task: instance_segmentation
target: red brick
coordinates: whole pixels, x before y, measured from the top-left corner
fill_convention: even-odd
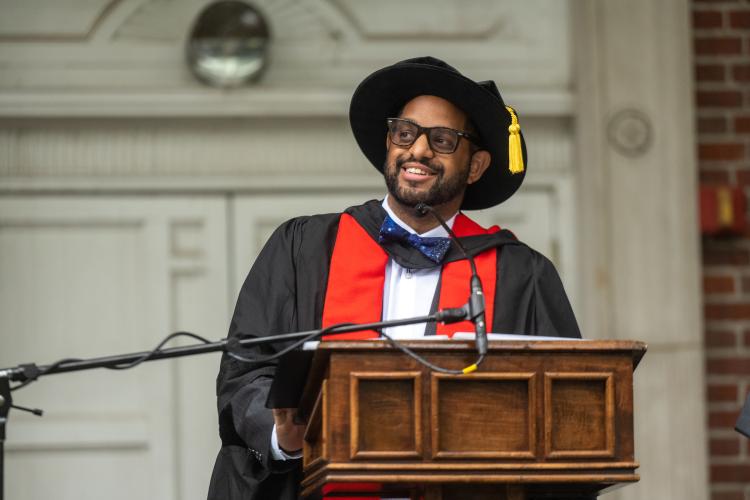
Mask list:
[[[742,82],[746,82],[750,81],[750,64],[739,64],[732,67],[732,76],[734,80]]]
[[[750,464],[738,464],[736,465],[712,465],[710,474],[711,482],[739,482],[743,483],[747,482],[750,477]]]
[[[703,134],[706,133],[724,133],[728,131],[728,121],[723,117],[708,117],[704,118],[698,118],[698,132]]]
[[[742,49],[742,39],[739,37],[701,37],[695,39],[694,46],[695,54],[700,55],[736,55],[741,53]]]
[[[732,28],[745,29],[750,29],[750,10],[740,10],[736,11],[729,12],[729,24]]]
[[[711,492],[711,500],[745,500],[744,494],[742,490],[738,490],[734,491],[729,491]]]
[[[735,132],[740,133],[750,133],[750,116],[737,116],[734,121],[734,128]]]
[[[732,90],[720,90],[718,91],[698,91],[696,94],[696,104],[701,108],[733,108],[741,106],[742,102],[742,94],[740,91]]]
[[[695,76],[697,81],[709,82],[725,81],[726,69],[722,64],[700,64],[695,67]]]
[[[707,371],[709,374],[738,375],[746,375],[750,374],[750,358],[742,357],[729,357],[725,358],[713,358],[707,360]]]
[[[709,428],[716,429],[733,429],[740,411],[713,411],[709,413]]]
[[[713,320],[746,320],[750,319],[750,304],[746,303],[739,303],[737,304],[707,304],[704,311],[706,319]]]
[[[743,265],[750,264],[750,252],[745,248],[722,248],[711,247],[703,249],[703,261],[704,265]]]
[[[712,143],[708,144],[699,144],[698,149],[698,155],[700,160],[709,161],[729,161],[742,160],[745,156],[746,149],[744,144],[740,143]]]
[[[743,340],[744,345],[750,347],[750,331],[745,331],[743,335],[744,339]]]
[[[738,455],[740,450],[740,444],[739,439],[733,438],[727,438],[725,439],[711,439],[709,445],[710,454],[713,455],[727,456]]]
[[[704,170],[699,171],[699,177],[700,183],[705,184],[710,184],[714,185],[721,184],[728,184],[730,181],[729,172],[725,170]]]
[[[729,276],[705,276],[703,279],[703,285],[704,293],[709,294],[722,294],[733,293],[735,290],[735,281],[733,277]]]
[[[706,330],[704,337],[704,342],[707,347],[735,347],[737,344],[737,339],[735,333],[731,331],[717,330]]]
[[[720,28],[722,25],[722,12],[713,10],[698,10],[693,12],[693,27],[696,29],[701,29]]]
[[[709,402],[736,402],[738,398],[738,389],[736,385],[724,384],[709,384],[707,391],[707,397]]]
[[[746,187],[750,187],[750,170],[737,170],[736,173],[737,183],[742,186]]]

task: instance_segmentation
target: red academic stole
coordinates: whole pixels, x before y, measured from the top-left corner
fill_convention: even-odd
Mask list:
[[[342,214],[333,251],[325,299],[322,322],[323,327],[345,322],[367,323],[380,321],[382,317],[383,290],[386,265],[389,257],[376,241],[348,214]],[[445,264],[442,269],[439,309],[463,306],[470,294],[470,265],[466,259]],[[492,248],[475,257],[476,266],[487,297],[485,315],[487,325],[492,325],[496,279],[496,248]],[[357,491],[369,496],[337,497],[337,500],[373,500],[372,493],[381,490],[378,483],[363,483],[345,484],[335,483],[326,485],[323,489],[324,499],[332,499],[328,495],[337,491]],[[497,226],[486,230],[460,213],[456,218],[452,230],[459,237],[488,234],[500,231]],[[469,320],[448,325],[438,324],[436,333],[450,336],[459,331],[474,331],[474,326]],[[327,340],[368,339],[379,337],[374,330],[322,337]]]
[[[321,325],[325,328],[334,324],[346,322],[364,323],[381,321],[385,270],[389,257],[376,241],[349,214],[342,214],[332,256]],[[466,259],[445,264],[442,269],[439,309],[462,307],[470,296],[470,265]],[[496,248],[490,248],[474,258],[483,286],[486,299],[485,316],[487,325],[492,325],[496,282]],[[461,213],[455,218],[453,230],[458,237],[490,234],[499,231],[498,226],[486,230]],[[448,325],[437,324],[436,334],[451,336],[458,331],[474,331],[474,326],[469,320]],[[378,334],[374,330],[323,337],[330,340],[363,339],[377,338]]]

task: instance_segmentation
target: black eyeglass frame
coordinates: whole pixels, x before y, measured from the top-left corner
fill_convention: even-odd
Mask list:
[[[416,123],[410,120],[401,118],[387,118],[388,136],[390,142],[399,147],[408,147],[414,144],[421,135],[425,135],[431,149],[437,153],[444,154],[452,154],[457,150],[461,137],[465,138],[477,146],[481,147],[477,137],[465,131],[458,130],[447,127],[440,126],[434,127],[423,127]],[[459,139],[455,141],[455,147],[450,151],[440,151],[433,146],[432,140],[430,134],[432,130],[440,130],[449,131],[456,134]],[[399,144],[392,139],[391,127],[395,122],[401,122],[410,124],[417,128],[417,132],[413,140],[407,144]]]

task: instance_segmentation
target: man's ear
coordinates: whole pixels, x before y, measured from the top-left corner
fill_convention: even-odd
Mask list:
[[[491,156],[489,152],[484,150],[478,150],[472,156],[470,162],[470,171],[467,182],[468,184],[472,184],[480,179],[491,163]]]

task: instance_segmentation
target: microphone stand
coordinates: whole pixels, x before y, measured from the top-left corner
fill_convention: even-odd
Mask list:
[[[475,340],[478,352],[480,357],[475,365],[479,365],[483,360],[487,353],[488,347],[485,318],[485,302],[483,289],[474,258],[468,253],[458,237],[455,234],[440,214],[432,207],[424,203],[418,203],[415,207],[415,211],[418,216],[422,217],[430,212],[448,234],[452,243],[458,248],[470,265],[471,270],[470,287],[470,295],[467,303],[464,307],[469,320],[473,322],[475,326]]]
[[[0,369],[0,500],[4,500],[4,446],[8,416],[11,408],[28,411],[41,417],[42,411],[23,407],[12,404],[10,381],[27,382],[42,376],[101,368],[118,368],[125,364],[174,358],[220,351],[226,352],[230,346],[230,339],[222,339],[221,341],[126,354],[115,355],[86,359],[64,360],[55,364],[37,366],[33,363],[19,365],[12,367]],[[321,335],[333,335],[422,323],[435,322],[453,323],[464,319],[466,312],[461,308],[441,310],[431,315],[362,324],[346,324],[323,329],[240,339],[236,342],[233,338],[231,345],[250,346],[302,339],[310,336],[310,341]]]
[[[0,375],[0,500],[2,500],[4,496],[4,442],[6,438],[6,425],[9,412],[11,407],[12,401],[10,394],[9,380],[7,377]]]

